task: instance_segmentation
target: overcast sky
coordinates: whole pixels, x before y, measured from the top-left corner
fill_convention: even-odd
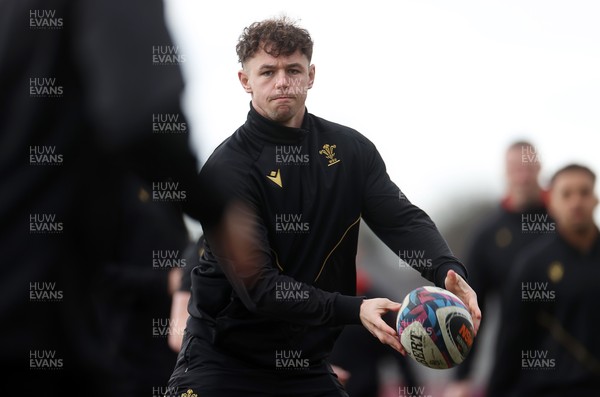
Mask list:
[[[307,101],[308,111],[316,115],[355,128],[374,142],[385,160],[392,178],[411,200],[436,217],[448,210],[448,199],[456,200],[476,194],[491,198],[501,195],[503,188],[503,151],[512,140],[522,138],[533,140],[543,165],[542,183],[560,166],[573,161],[587,164],[600,174],[600,0],[438,0],[362,1],[230,1],[166,0],[168,22],[177,45],[186,58],[182,65],[187,83],[185,108],[199,156],[204,161],[214,148],[245,121],[250,99],[237,80],[236,42],[244,27],[255,21],[284,14],[294,19],[310,31],[315,43],[313,62],[316,66],[316,79]]]

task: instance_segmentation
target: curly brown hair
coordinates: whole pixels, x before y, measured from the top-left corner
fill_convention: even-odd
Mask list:
[[[259,22],[255,22],[245,28],[239,39],[236,49],[239,61],[242,65],[249,59],[262,49],[268,54],[277,57],[280,55],[288,56],[299,50],[308,58],[309,63],[312,57],[313,42],[309,33],[306,29],[298,27],[295,22],[284,16],[274,19],[269,19]]]

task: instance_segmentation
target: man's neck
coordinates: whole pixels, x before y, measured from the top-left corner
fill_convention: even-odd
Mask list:
[[[284,127],[293,128],[297,129],[301,128],[306,111],[306,107],[304,106],[301,111],[298,112],[288,120],[282,121],[276,120],[263,110],[255,105],[254,102],[251,102],[251,106],[259,115],[272,122],[280,125]]]
[[[567,230],[559,228],[558,230],[560,234],[567,243],[579,251],[583,253],[589,252],[592,248],[598,236],[598,229],[593,223],[590,227],[582,230]]]
[[[544,204],[542,195],[542,191],[543,190],[539,189],[535,191],[535,193],[526,195],[521,193],[513,192],[509,192],[506,197],[505,203],[508,207],[510,211],[518,212],[534,207],[541,206]]]
[[[295,116],[288,120],[279,124],[283,126],[291,128],[301,128],[303,122],[304,114],[305,116],[305,111],[303,110],[302,112],[298,112]]]

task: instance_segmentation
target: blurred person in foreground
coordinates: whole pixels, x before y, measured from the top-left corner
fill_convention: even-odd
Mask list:
[[[88,394],[101,394],[105,381],[102,370],[107,364],[104,326],[95,315],[90,290],[101,267],[117,257],[119,217],[122,195],[120,181],[124,171],[131,171],[149,183],[174,180],[187,194],[187,200],[177,203],[195,218],[201,200],[197,184],[197,161],[188,144],[188,134],[153,134],[153,115],[160,114],[181,115],[180,99],[184,81],[177,65],[160,66],[153,62],[153,47],[172,45],[165,23],[162,1],[134,0],[124,2],[115,0],[1,0],[0,5],[0,200],[0,257],[2,262],[0,280],[0,363],[7,379],[24,379],[45,395],[62,395],[76,384],[83,385]]]
[[[339,333],[345,324],[363,324],[379,341],[403,352],[396,331],[381,318],[384,313],[399,310],[400,304],[384,298],[367,299],[356,296],[356,263],[358,229],[361,217],[395,253],[403,249],[421,250],[432,259],[432,267],[416,268],[427,279],[454,292],[467,303],[478,329],[480,314],[475,294],[466,282],[466,270],[453,255],[431,219],[402,195],[398,187],[389,179],[383,161],[372,143],[356,131],[309,114],[305,106],[306,96],[315,79],[315,67],[311,62],[313,43],[308,32],[284,17],[254,23],[244,30],[236,47],[242,69],[237,73],[243,89],[251,95],[250,109],[245,123],[213,153],[201,170],[200,183],[209,192],[206,215],[201,221],[207,243],[204,256],[192,272],[192,294],[186,331],[177,363],[169,383],[170,393],[229,396],[347,396],[328,363],[328,356]]]
[[[541,164],[539,154],[532,142],[520,140],[512,143],[506,150],[504,159],[506,184],[506,192],[497,209],[477,227],[472,236],[464,261],[469,273],[469,283],[477,294],[480,306],[489,313],[489,301],[500,298],[519,252],[541,238],[548,238],[548,232],[553,232],[554,228],[537,228],[525,220],[532,219],[541,219],[548,225],[553,226],[547,213],[547,192],[540,186],[539,179]],[[468,397],[479,394],[478,387],[471,378],[478,364],[476,357],[478,340],[475,340],[472,350],[463,363],[454,370],[455,380],[445,389],[445,397]],[[486,332],[487,322],[483,320],[480,332]]]
[[[168,338],[171,332],[169,318],[172,301],[181,281],[181,275],[189,265],[182,254],[189,241],[187,230],[180,212],[177,207],[153,198],[153,187],[131,173],[124,173],[120,181],[122,194],[120,206],[114,211],[119,226],[113,230],[116,240],[115,253],[107,263],[101,265],[91,284],[90,292],[94,297],[95,308],[106,344],[105,355],[108,361],[105,379],[106,394],[110,396],[147,397],[162,394],[161,388],[168,380],[177,355],[169,347]]]
[[[551,179],[549,210],[556,223],[556,233],[549,240],[537,242],[519,256],[518,266],[512,274],[503,298],[501,325],[495,360],[488,393],[490,397],[538,396],[542,397],[575,396],[600,396],[600,340],[597,335],[600,324],[600,312],[596,309],[598,285],[600,281],[600,241],[599,232],[593,216],[598,200],[595,190],[596,174],[583,165],[571,164],[558,170]]]

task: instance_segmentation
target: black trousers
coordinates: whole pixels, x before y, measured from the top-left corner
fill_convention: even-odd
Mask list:
[[[181,350],[178,357],[174,371],[165,390],[165,397],[193,396],[204,397],[241,397],[348,397],[329,364],[325,362],[319,365],[308,368],[284,369],[265,369],[253,368],[218,349],[209,342],[201,337],[186,332]]]

